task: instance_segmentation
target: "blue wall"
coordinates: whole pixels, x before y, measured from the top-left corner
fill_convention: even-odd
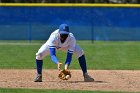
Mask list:
[[[92,40],[90,39],[99,40],[132,40],[130,41],[137,40],[135,41],[140,40],[140,8],[128,8],[106,7],[2,7],[1,5],[0,10],[0,40],[41,40],[48,39],[49,36],[52,31],[58,28],[58,26],[62,23],[66,23],[70,25],[70,29],[72,33],[76,36],[77,39],[84,40]]]

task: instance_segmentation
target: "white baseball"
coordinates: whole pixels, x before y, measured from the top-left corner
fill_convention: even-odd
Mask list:
[[[66,75],[66,79],[69,79],[70,77],[70,75]]]

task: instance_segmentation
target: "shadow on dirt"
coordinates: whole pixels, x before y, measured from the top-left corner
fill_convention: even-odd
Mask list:
[[[43,81],[46,82],[52,82],[65,83],[109,83],[105,81],[96,81],[90,82],[78,81],[69,81],[65,80],[61,80],[59,81]]]

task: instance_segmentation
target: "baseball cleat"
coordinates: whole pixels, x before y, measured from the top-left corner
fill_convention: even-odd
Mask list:
[[[42,82],[42,74],[37,74],[36,78],[35,78],[34,82]]]
[[[87,82],[93,82],[95,80],[93,78],[86,73],[84,75],[84,81]]]

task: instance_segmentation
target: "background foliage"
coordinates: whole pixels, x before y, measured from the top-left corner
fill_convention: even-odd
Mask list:
[[[0,2],[5,3],[140,3],[140,1],[138,0],[0,0]]]

